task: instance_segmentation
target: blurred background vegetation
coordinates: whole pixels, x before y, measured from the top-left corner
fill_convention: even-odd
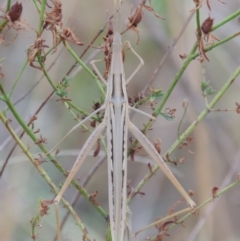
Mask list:
[[[194,140],[189,147],[176,150],[171,158],[187,157],[183,165],[169,165],[185,189],[194,191],[193,199],[198,205],[212,196],[212,187],[221,188],[236,180],[240,170],[240,116],[234,111],[210,112],[190,135]],[[166,20],[157,19],[152,13],[144,11],[144,17],[139,26],[140,41],[137,45],[137,34],[133,31],[127,31],[122,39],[129,40],[136,51],[143,59],[145,64],[128,87],[129,97],[137,96],[147,84],[165,54],[170,50],[172,51],[151,86],[153,88],[161,88],[166,91],[184,61],[179,55],[188,54],[196,40],[196,18],[189,12],[196,5],[190,0],[179,1],[171,0],[152,0],[153,9]],[[11,157],[0,181],[0,238],[5,241],[31,240],[31,227],[30,220],[38,213],[38,203],[40,198],[51,200],[54,196],[52,190],[18,147]],[[190,241],[210,240],[214,241],[221,240],[238,241],[240,236],[239,222],[240,218],[240,192],[238,185],[199,211],[199,215],[192,215],[184,222],[184,226],[177,225],[164,240],[185,240]],[[177,138],[177,130],[184,111],[182,104],[186,98],[189,104],[187,112],[181,127],[181,133],[191,124],[206,107],[201,90],[201,82],[204,78],[201,63],[196,59],[188,66],[164,108],[176,109],[175,119],[171,121],[159,117],[147,135],[151,141],[161,138],[162,155],[166,152]],[[130,204],[133,232],[157,219],[166,215],[175,202],[181,198],[179,193],[159,170],[141,190],[145,196],[137,195]],[[82,46],[70,44],[77,54],[80,54],[106,22],[107,17],[113,13],[113,1],[71,1],[62,1],[63,21],[64,27],[70,27],[78,38],[86,44]],[[4,58],[1,72],[5,75],[1,80],[5,90],[9,91],[27,58],[26,52],[36,39],[36,33],[28,27],[26,31],[20,30],[16,39],[12,43],[17,31],[12,29],[5,35],[5,42],[0,47],[0,58]],[[240,38],[234,39],[206,53],[210,61],[205,61],[206,79],[217,92],[240,64]],[[13,102],[22,97],[38,82],[37,86],[16,107],[26,123],[53,89],[44,77],[40,80],[42,72],[27,65],[12,95]],[[76,122],[55,94],[45,105],[34,124],[43,137],[47,138],[47,146],[50,150],[57,142]],[[69,98],[81,108],[89,112],[92,111],[93,102],[99,99],[101,95],[95,81],[83,70],[72,76]],[[86,199],[81,197],[75,205],[75,209],[90,233],[97,241],[105,240],[106,222]],[[79,128],[61,144],[58,159],[65,169],[70,170],[82,145],[89,135]],[[75,61],[61,44],[54,55],[49,55],[45,63],[46,68],[55,62],[48,73],[57,85]],[[98,190],[97,200],[108,213],[107,166],[106,160],[91,178],[86,187],[89,194]],[[210,12],[204,0],[200,13],[201,23],[210,15],[218,23],[240,8],[239,0],[226,1],[225,5],[216,0],[212,0]],[[131,181],[131,186],[135,187],[149,170],[146,164],[150,161],[148,157],[137,154],[134,162],[129,162],[128,176]],[[240,103],[240,80],[238,77],[214,108],[232,109],[236,107],[236,102]],[[54,209],[52,206],[50,213],[41,220],[41,227],[37,231],[39,240],[53,240],[56,235]],[[14,143],[4,125],[0,125],[0,169]],[[32,1],[22,1],[23,11],[21,18],[34,28],[38,28],[39,15]],[[82,234],[70,215],[62,230],[63,240],[81,240]],[[214,35],[220,40],[238,32],[240,28],[239,16],[215,31]],[[63,175],[49,162],[44,162],[42,166],[56,185],[64,181]],[[101,151],[98,157],[93,158],[91,154],[77,175],[81,182],[98,160],[105,154]],[[125,0],[123,6],[123,29],[125,29],[131,10],[139,4],[140,0]],[[125,65],[126,77],[130,74],[137,63],[136,58],[127,50]],[[42,152],[25,134],[23,141],[36,158]],[[103,52],[92,48],[84,57],[83,61],[103,58]],[[152,228],[139,235],[139,241],[157,234],[157,228]],[[140,129],[147,120],[134,114],[133,121]],[[11,126],[19,133],[21,129],[10,112],[7,112],[7,117],[12,119]],[[71,186],[64,196],[71,201],[76,192]],[[46,45],[52,46],[52,36],[50,32],[44,34]],[[171,47],[185,24],[186,28],[176,45]],[[93,45],[98,48],[103,42],[101,35]],[[0,7],[5,10],[7,1],[0,0]],[[151,113],[149,103],[141,109]],[[63,207],[61,213],[61,220],[67,212]],[[0,102],[1,110],[5,107],[4,102]],[[184,202],[179,208],[186,207]]]

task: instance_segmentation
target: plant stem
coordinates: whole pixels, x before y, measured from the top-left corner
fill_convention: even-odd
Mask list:
[[[58,194],[59,190],[52,181],[46,172],[41,166],[42,165],[38,165],[31,153],[30,154],[29,150],[24,144],[11,127],[8,120],[2,112],[0,112],[0,118],[7,129],[24,153],[35,167],[41,175],[49,185],[51,187],[55,194]],[[68,202],[63,198],[61,200],[63,203],[67,208],[74,218],[78,225],[84,234],[86,231],[86,229],[80,218],[79,218],[77,214]]]
[[[41,5],[40,17],[38,29],[38,33],[39,37],[41,33],[42,32],[44,19],[45,11],[46,4],[47,0],[42,0]]]
[[[197,120],[192,123],[179,138],[180,139],[177,139],[166,153],[164,156],[168,155],[169,156],[173,153],[183,140],[185,140],[188,135],[195,129],[198,124],[210,111],[209,109],[205,109],[198,117]],[[214,107],[219,100],[228,89],[234,81],[240,74],[240,65],[227,81],[221,89],[215,96],[211,102],[209,103],[209,107],[210,109]],[[142,180],[137,186],[134,190],[129,196],[127,202],[129,203],[136,193],[138,193],[140,190],[154,174],[159,168],[159,166],[155,165],[150,172],[148,172]]]
[[[103,86],[100,82],[98,78],[85,64],[72,49],[70,45],[69,46],[68,42],[65,42],[67,48],[70,53],[77,62],[81,65],[83,69],[89,73],[91,77],[95,80],[102,94],[105,96],[105,89],[104,91]]]
[[[2,93],[6,103],[14,116],[18,122],[22,127],[27,134],[33,141],[34,143],[38,143],[39,140],[34,133],[27,125],[21,117],[8,97],[3,88],[0,82],[0,90]],[[107,217],[107,215],[103,208],[99,205],[98,207],[92,200],[91,202],[90,196],[86,190],[77,183],[77,181],[73,180],[72,180],[71,184],[87,199],[89,200],[94,207],[98,210],[101,215],[105,218]],[[41,152],[45,153],[48,158],[55,166],[64,176],[68,176],[66,172],[53,156],[51,155],[45,146],[41,143],[38,144],[38,147],[43,151]]]

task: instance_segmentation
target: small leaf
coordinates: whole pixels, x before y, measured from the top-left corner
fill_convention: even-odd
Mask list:
[[[64,79],[61,84],[64,88],[66,88],[70,86],[70,81],[71,79],[67,76],[65,76]]]
[[[203,93],[209,86],[209,83],[205,81],[202,81],[201,84],[201,89]]]
[[[174,117],[162,112],[159,114],[167,120],[170,121],[174,120]]]
[[[71,85],[69,84],[71,79],[67,76],[65,76],[63,81],[59,83],[58,82],[57,88],[56,95],[61,96],[59,97],[63,98],[67,97],[69,89],[68,91],[68,87]]]
[[[154,89],[150,97],[150,102],[154,102],[155,100],[161,98],[163,96],[164,96],[165,93],[161,91],[163,90],[161,89]]]
[[[215,90],[210,86],[207,90],[206,93],[207,95],[211,95],[215,93],[217,91]]]
[[[165,93],[161,92],[160,92],[155,95],[156,99],[158,99],[165,95]]]
[[[151,95],[149,100],[151,104],[152,103],[155,101],[155,98],[156,100],[155,96]]]

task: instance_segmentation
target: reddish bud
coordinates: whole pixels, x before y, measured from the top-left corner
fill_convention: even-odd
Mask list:
[[[99,154],[101,146],[100,143],[99,139],[97,142],[97,146],[95,151],[94,152],[94,157],[95,157]]]
[[[141,21],[143,16],[143,12],[141,7],[138,7],[130,17],[128,18],[130,23],[128,25],[129,27],[133,27],[136,28]]]
[[[213,24],[214,19],[210,17],[208,17],[202,24],[201,28],[204,34],[208,34],[210,31],[211,33],[211,31]]]
[[[214,187],[212,190],[212,194],[213,200],[217,197],[217,192],[219,188],[218,187]]]
[[[12,22],[19,20],[20,17],[22,13],[22,4],[17,2],[12,6],[11,7],[8,13],[7,14],[7,15]]]

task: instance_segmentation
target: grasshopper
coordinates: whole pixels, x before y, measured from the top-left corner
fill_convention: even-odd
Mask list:
[[[153,145],[148,139],[131,121],[129,117],[129,112],[134,111],[154,119],[154,117],[146,113],[129,106],[126,88],[127,84],[132,80],[135,75],[144,64],[142,59],[133,49],[129,43],[127,43],[130,49],[139,60],[139,64],[127,80],[125,77],[123,65],[122,50],[123,46],[122,44],[120,31],[121,27],[121,0],[114,0],[116,12],[114,17],[113,40],[111,47],[111,63],[107,81],[103,77],[100,73],[95,64],[98,60],[91,61],[91,64],[100,79],[107,87],[107,91],[105,101],[103,105],[70,130],[62,140],[73,131],[99,112],[105,109],[105,114],[102,121],[91,134],[83,146],[65,182],[60,191],[54,200],[56,211],[56,218],[58,215],[58,205],[65,191],[93,147],[104,130],[106,129],[107,149],[108,171],[109,212],[112,241],[121,241],[125,240],[126,219],[127,205],[126,207],[127,193],[127,153],[128,131],[132,133],[148,154],[152,158],[182,195],[189,205],[188,211],[195,206],[194,202],[189,196],[175,177]],[[60,241],[60,226],[57,217],[57,223],[58,241]]]

